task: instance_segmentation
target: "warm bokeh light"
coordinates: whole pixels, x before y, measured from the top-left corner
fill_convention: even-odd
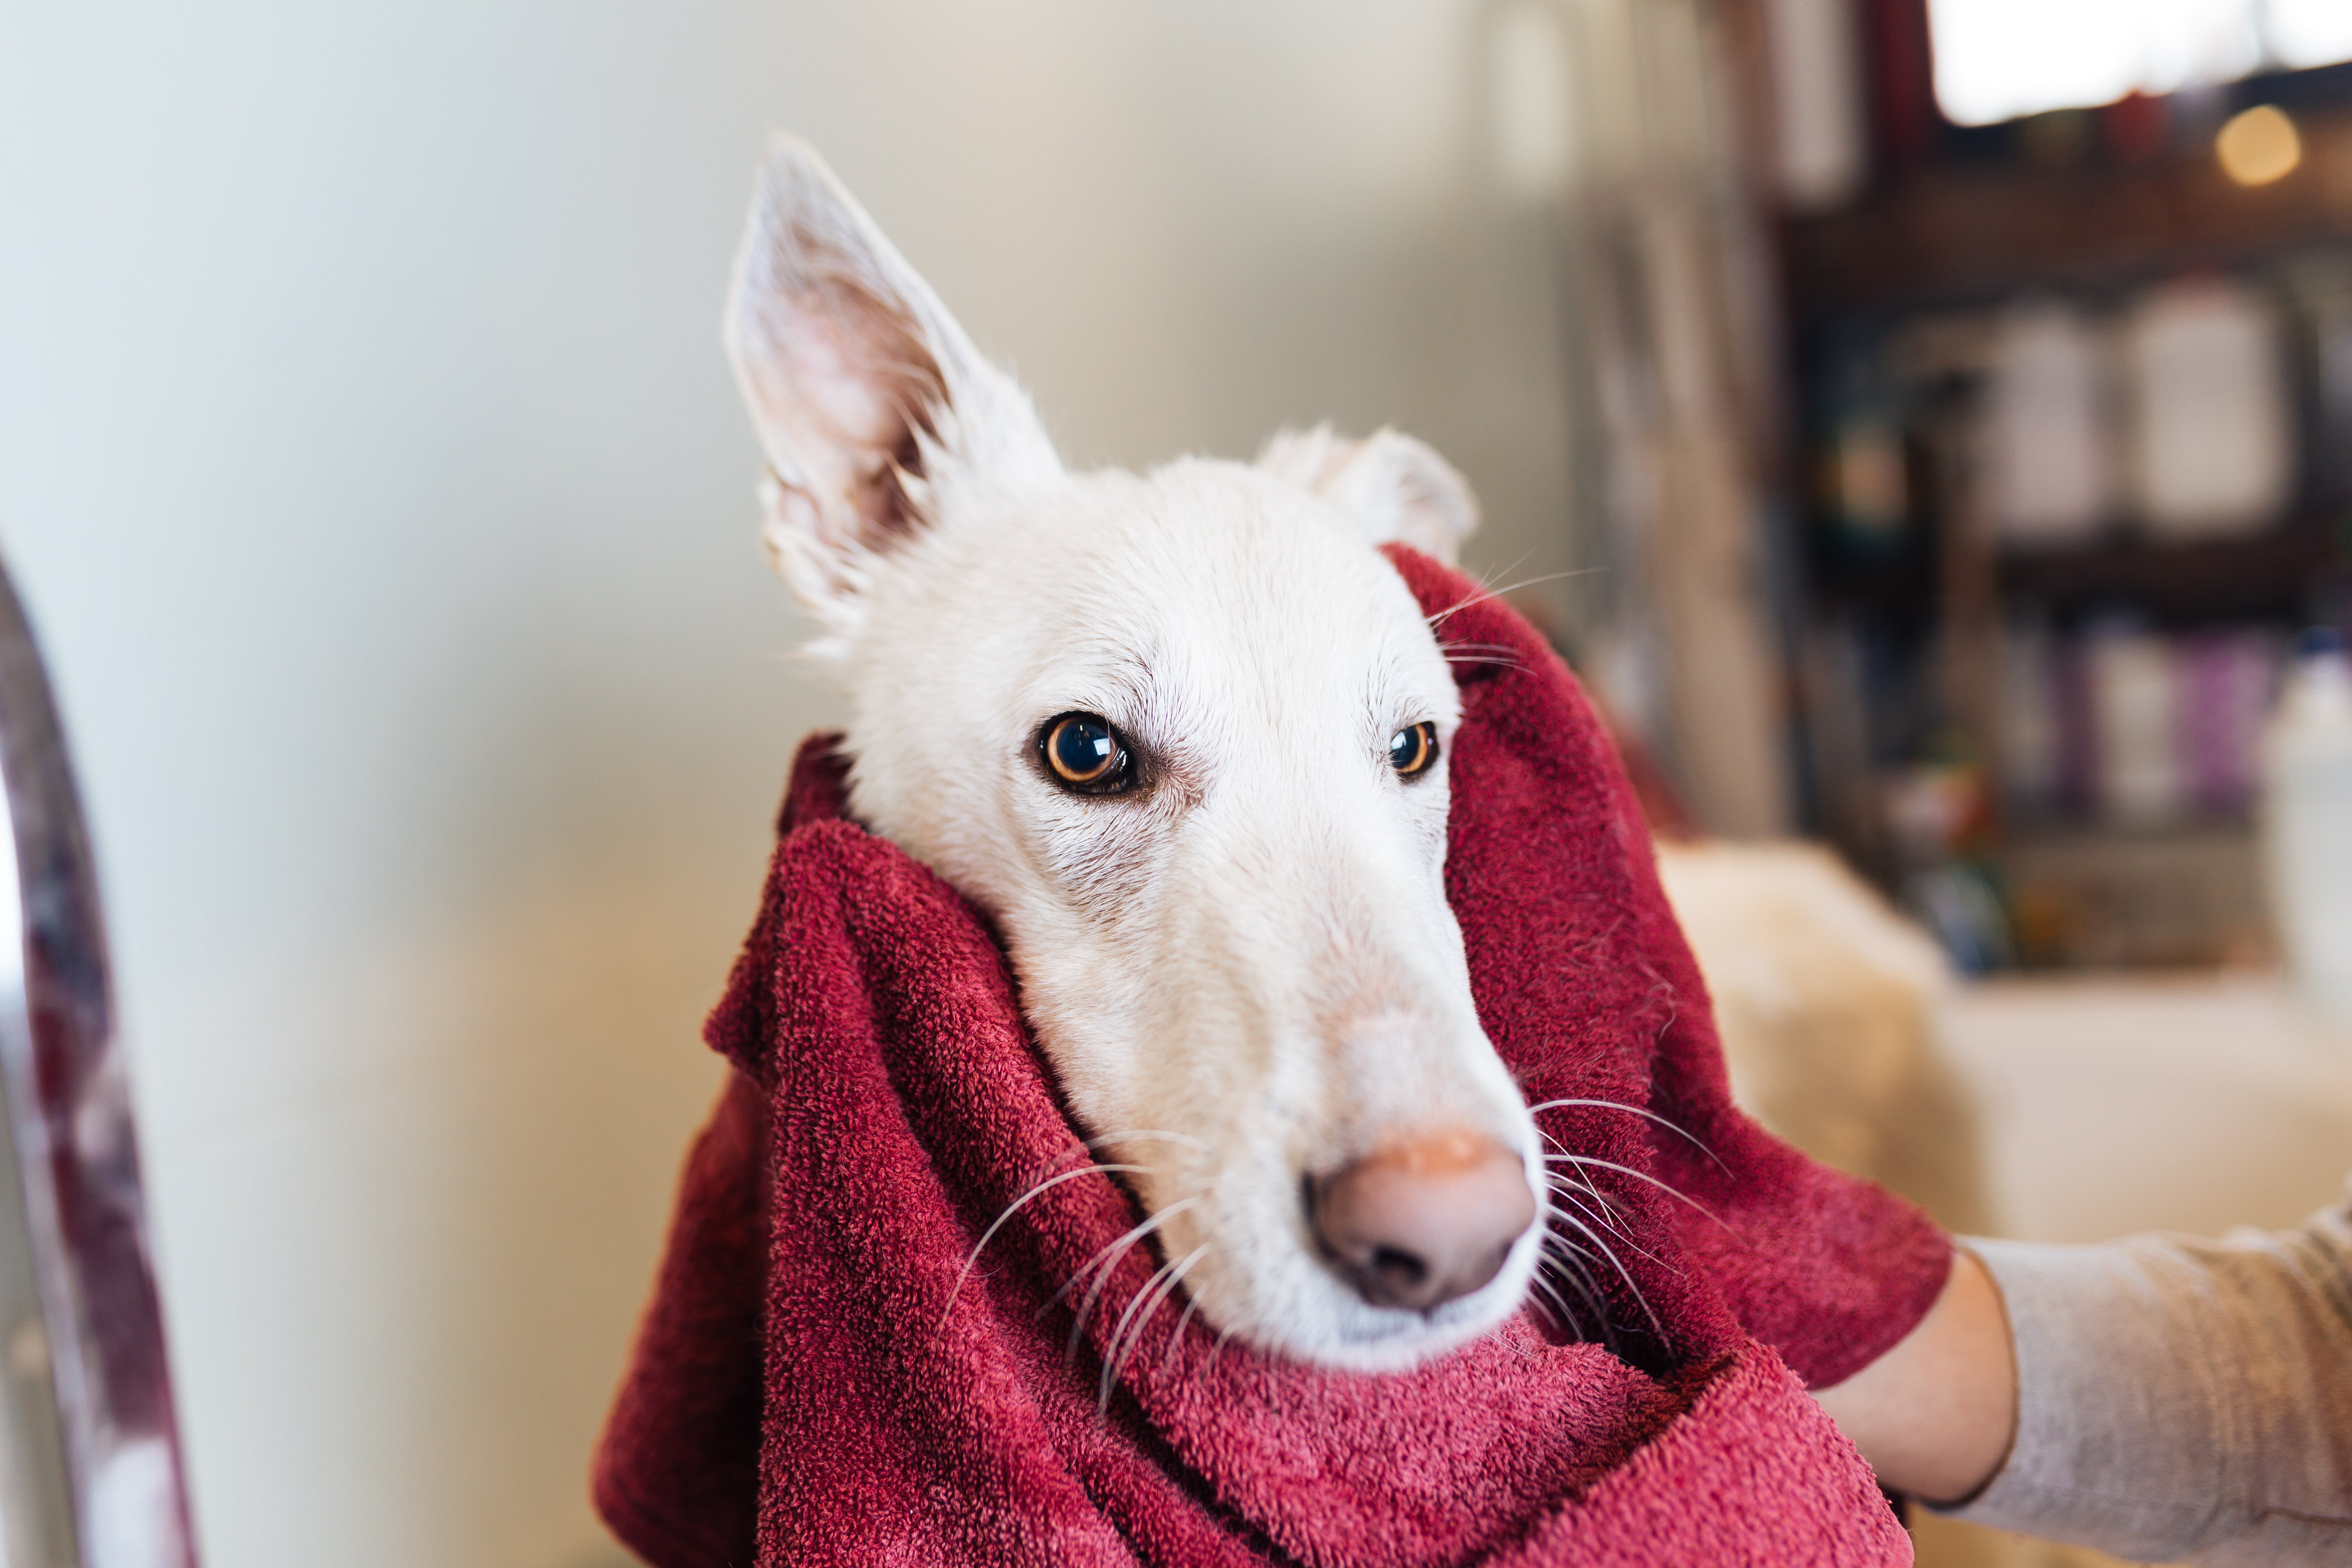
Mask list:
[[[2290,174],[2302,161],[2301,140],[2292,119],[2276,106],[2262,105],[2243,110],[2225,122],[2216,138],[2216,153],[2227,176],[2241,185],[2256,186],[2270,184]]]

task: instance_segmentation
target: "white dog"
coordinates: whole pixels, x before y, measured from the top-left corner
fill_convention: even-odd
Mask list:
[[[1377,545],[1396,539],[1448,561],[1476,514],[1465,483],[1427,447],[1389,432],[1355,444],[1320,433],[1276,439],[1256,466],[1188,458],[1147,474],[1066,471],[1021,388],[990,363],[808,148],[780,138],[762,174],[727,313],[727,344],[768,459],[766,545],[823,630],[811,647],[846,689],[853,811],[986,910],[1007,942],[1028,1016],[1078,1119],[1130,1181],[1165,1248],[1162,1284],[1182,1283],[1205,1321],[1270,1350],[1344,1368],[1403,1368],[1490,1331],[1521,1305],[1538,1259],[1543,1170],[1531,1114],[1481,1028],[1442,879],[1456,692],[1437,638]]]

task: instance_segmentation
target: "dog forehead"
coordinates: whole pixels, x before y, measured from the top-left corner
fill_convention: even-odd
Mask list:
[[[1399,574],[1332,506],[1304,488],[1239,464],[1188,459],[1141,476],[1114,473],[1079,477],[1018,532],[1019,574],[1046,595],[1045,628],[1097,653],[1125,648],[1167,680],[1244,672],[1280,690],[1328,697],[1330,682],[1361,689],[1368,675],[1385,681],[1444,674],[1433,637]]]

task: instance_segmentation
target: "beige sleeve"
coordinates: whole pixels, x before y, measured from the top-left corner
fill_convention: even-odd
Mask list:
[[[2220,1241],[2150,1235],[2091,1247],[1969,1240],[2000,1287],[2014,1334],[2020,1388],[2019,1429],[2005,1466],[1973,1500],[1948,1511],[1959,1519],[2091,1546],[2145,1562],[2231,1564],[2352,1564],[2352,1199],[2291,1232],[2237,1231]]]

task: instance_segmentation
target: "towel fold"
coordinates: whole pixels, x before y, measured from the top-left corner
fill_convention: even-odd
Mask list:
[[[1482,1023],[1529,1099],[1638,1105],[1679,1130],[1602,1103],[1545,1109],[1538,1127],[1608,1198],[1622,1269],[1551,1281],[1591,1338],[1534,1304],[1486,1339],[1405,1374],[1333,1373],[1224,1343],[1150,1288],[1163,1259],[1141,1244],[1075,1292],[1062,1289],[1139,1222],[1130,1195],[1099,1173],[1060,1182],[1017,1210],[967,1274],[976,1241],[1023,1193],[1089,1160],[1020,1016],[1013,977],[983,918],[929,870],[844,816],[843,773],[827,737],[812,738],[796,762],[760,916],[706,1035],[737,1070],[689,1161],[667,1258],[596,1463],[595,1500],[614,1531],[658,1568],[773,1568],[802,1563],[1244,1565],[1904,1563],[1910,1550],[1864,1464],[1801,1389],[1838,1382],[1895,1344],[1933,1303],[1950,1265],[1946,1238],[1900,1199],[1811,1163],[1733,1107],[1701,980],[1656,882],[1646,831],[1614,752],[1575,680],[1528,625],[1460,575],[1395,546],[1389,556],[1448,639],[1493,655],[1456,668],[1466,715],[1453,745],[1447,895],[1462,928]]]

